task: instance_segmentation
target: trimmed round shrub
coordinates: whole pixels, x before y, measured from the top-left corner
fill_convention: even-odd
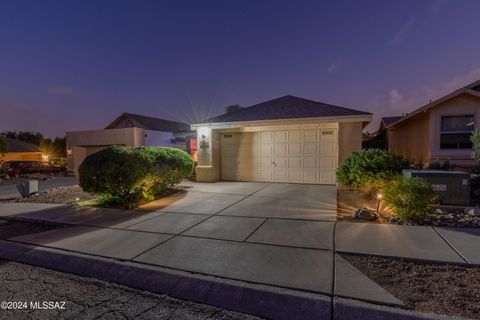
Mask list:
[[[423,218],[428,214],[431,209],[429,205],[435,201],[435,195],[431,186],[418,179],[399,176],[386,185],[384,197],[386,204],[392,207],[396,215],[401,219],[405,221],[415,221]]]
[[[125,203],[138,201],[142,179],[147,175],[149,167],[149,159],[140,154],[130,147],[118,146],[113,147],[101,150],[86,157],[79,168],[79,183],[83,190],[94,193],[111,196],[113,202]]]
[[[347,185],[356,190],[360,189],[364,190],[375,191],[382,190],[386,182],[400,174],[403,168],[409,168],[410,162],[400,155],[387,151],[379,149],[368,149],[355,152],[353,152],[343,163],[337,170],[337,180],[341,183]]]
[[[157,194],[161,194],[166,190],[179,183],[184,179],[190,176],[193,170],[193,161],[190,155],[181,149],[168,147],[140,147],[135,150],[149,161],[148,173],[145,178],[143,184],[143,198],[149,200]]]
[[[177,148],[157,147],[145,147],[137,148],[118,146],[105,149],[88,156],[79,167],[80,186],[87,192],[102,194],[108,202],[123,203],[135,203],[141,199],[152,200],[155,196],[163,193],[168,189],[190,175],[193,168],[193,162],[189,154]]]

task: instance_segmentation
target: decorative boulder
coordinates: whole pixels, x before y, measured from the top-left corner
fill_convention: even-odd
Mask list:
[[[357,210],[352,213],[352,218],[363,220],[371,221],[377,219],[377,215],[371,210],[366,208],[362,208]]]
[[[477,207],[473,208],[468,211],[468,215],[478,217],[480,216],[480,208],[475,208]]]

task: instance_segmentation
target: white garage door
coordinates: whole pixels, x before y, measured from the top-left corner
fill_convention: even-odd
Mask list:
[[[337,131],[334,127],[314,130],[291,130],[233,133],[221,133],[222,147],[222,180],[255,181],[284,182],[322,184],[336,184],[335,172],[337,165]]]

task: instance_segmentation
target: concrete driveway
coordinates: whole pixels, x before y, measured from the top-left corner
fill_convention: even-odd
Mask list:
[[[184,191],[152,202],[134,211],[129,211],[98,208],[83,208],[72,206],[52,206],[30,205],[25,213],[12,203],[1,209],[0,215],[55,222],[70,225],[58,229],[9,239],[25,243],[142,263],[225,278],[331,295],[353,297],[390,304],[401,305],[400,301],[370,280],[333,251],[335,221],[336,217],[336,186],[241,182],[195,183],[186,181],[183,185]]]

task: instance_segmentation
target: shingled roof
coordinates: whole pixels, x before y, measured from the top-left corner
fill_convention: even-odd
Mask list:
[[[385,127],[401,119],[404,116],[392,116],[388,117],[382,117],[382,121]]]
[[[8,152],[40,152],[39,147],[36,145],[11,138],[3,137],[7,142],[8,146]]]
[[[129,118],[134,120],[143,126],[144,129],[155,131],[172,132],[190,131],[190,125],[185,123],[173,121],[157,118],[135,114],[129,113],[123,113],[105,128],[110,129],[115,128],[118,122],[125,118]]]
[[[371,115],[371,113],[342,107],[302,98],[290,95],[287,95],[282,97],[264,102],[233,112],[220,115],[206,120],[200,123],[212,123],[235,122],[263,120],[289,119],[298,118],[323,117],[349,116],[360,115]]]

